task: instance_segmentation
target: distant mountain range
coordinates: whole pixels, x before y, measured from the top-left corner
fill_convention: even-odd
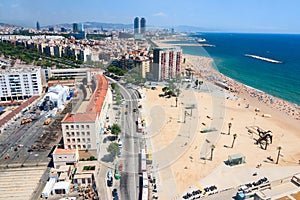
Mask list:
[[[90,28],[101,29],[99,28],[108,29],[133,29],[133,24],[112,23],[95,22],[78,22],[79,26],[83,23],[84,24],[84,28]],[[155,26],[147,25],[147,26],[149,30],[158,29],[162,29],[169,28],[167,29],[175,28],[173,29],[177,32],[196,32],[215,31],[219,31],[217,30],[213,30],[201,27],[184,25],[180,25],[171,27],[170,26],[166,27],[160,26]],[[52,27],[59,27],[57,28],[63,27],[67,28],[72,29],[73,25],[73,23],[65,23],[61,24],[53,25],[41,26],[45,28]],[[22,26],[18,26],[0,22],[0,26],[15,27],[20,27]]]
[[[22,27],[20,26],[14,25],[5,23],[1,23],[0,21],[0,26],[5,27]]]
[[[128,24],[114,23],[110,23],[94,22],[80,22],[77,24],[81,25],[83,23],[85,29],[86,28],[95,28],[118,29],[124,29],[133,28],[133,24]],[[59,27],[72,28],[73,24],[74,23],[66,23],[62,24],[46,26],[44,27],[51,27],[49,26]]]
[[[84,28],[95,28],[114,29],[131,29],[133,28],[133,24],[129,24],[113,23],[92,22],[79,22],[78,22],[79,26],[82,23],[84,24]],[[148,29],[160,29],[169,28],[169,29],[173,28],[178,32],[200,32],[205,30],[204,28],[200,27],[192,26],[182,25],[171,27],[155,26],[147,25]],[[59,27],[72,28],[73,24],[71,23],[65,23],[63,24],[52,25],[50,26]],[[44,26],[47,27],[51,27],[49,26]]]

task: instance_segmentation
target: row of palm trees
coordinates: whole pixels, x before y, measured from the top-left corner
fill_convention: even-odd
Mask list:
[[[278,152],[276,162],[277,165],[279,163],[280,151],[281,153],[282,147],[280,146],[277,147]],[[213,152],[215,148],[215,145],[212,144],[210,147],[211,152],[210,159],[211,161],[213,158]],[[237,136],[237,134],[233,134],[233,139],[232,143],[231,148],[233,148],[235,140],[236,140]],[[228,135],[230,135],[231,127],[232,127],[232,123],[228,123]]]

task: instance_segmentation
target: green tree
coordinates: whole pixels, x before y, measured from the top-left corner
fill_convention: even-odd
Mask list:
[[[115,89],[119,86],[115,83],[111,83],[111,86],[113,90],[117,90]]]
[[[116,157],[118,154],[120,150],[120,149],[117,143],[113,142],[115,143],[112,143],[108,146],[107,151],[114,157]]]
[[[169,87],[163,87],[162,90],[164,93],[168,93],[166,92],[170,90]]]
[[[121,127],[117,124],[113,124],[111,128],[111,133],[117,136],[119,135],[120,132],[121,134]]]

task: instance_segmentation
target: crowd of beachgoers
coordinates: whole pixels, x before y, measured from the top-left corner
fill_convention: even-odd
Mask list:
[[[240,94],[247,93],[250,97],[255,98],[260,102],[265,104],[271,108],[274,108],[288,115],[297,120],[300,120],[300,106],[291,103],[281,99],[273,96],[257,89],[250,87],[228,77],[222,74],[212,67],[213,65],[213,60],[212,58],[190,55],[184,55],[186,61],[185,66],[193,69],[196,76],[202,77],[204,79],[213,83],[220,82],[227,86],[231,92],[236,93],[238,97]]]

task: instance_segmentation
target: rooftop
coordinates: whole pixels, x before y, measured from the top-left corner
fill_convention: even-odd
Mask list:
[[[54,154],[72,154],[76,153],[76,149],[64,149],[56,148],[53,153]]]
[[[97,83],[96,88],[90,99],[90,100],[87,106],[86,105],[85,113],[81,113],[71,114],[69,113],[63,118],[62,123],[84,122],[95,122],[96,118],[100,115],[105,98],[107,93],[108,87],[108,82],[105,76],[103,75],[97,74],[93,76],[97,79]]]
[[[93,112],[89,112],[91,113],[77,113],[75,114],[67,113],[65,117],[63,118],[62,123],[66,123],[83,122],[95,122],[97,115],[97,113]]]

